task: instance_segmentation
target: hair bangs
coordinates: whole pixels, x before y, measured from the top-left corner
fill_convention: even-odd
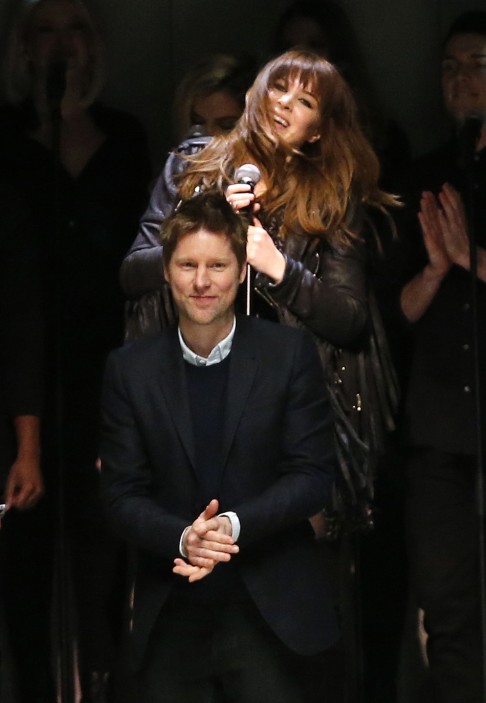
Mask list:
[[[274,82],[280,79],[284,79],[293,82],[297,82],[319,98],[320,74],[319,68],[315,60],[308,52],[291,51],[274,60],[274,66],[270,68],[267,80],[267,90],[271,87]]]

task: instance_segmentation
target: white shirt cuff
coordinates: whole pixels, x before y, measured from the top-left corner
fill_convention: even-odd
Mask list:
[[[241,528],[239,519],[236,513],[231,511],[226,512],[220,513],[218,517],[226,516],[230,521],[232,529],[232,537],[235,543],[236,543],[240,535],[240,530]]]
[[[179,551],[181,556],[187,559],[187,555],[184,550],[183,543],[184,538],[186,533],[191,527],[193,525],[189,525],[183,530],[179,543]]]

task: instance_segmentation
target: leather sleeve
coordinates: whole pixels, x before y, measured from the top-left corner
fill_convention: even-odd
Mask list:
[[[263,276],[257,276],[257,286],[280,310],[285,322],[291,323],[287,316],[294,316],[304,326],[321,339],[339,347],[352,345],[358,338],[366,326],[368,316],[367,293],[366,254],[364,241],[359,240],[351,245],[337,249],[322,243],[302,261],[296,259],[289,253],[285,252],[286,266],[283,280],[278,284],[272,284],[269,279]]]
[[[122,288],[127,298],[136,299],[147,293],[163,289],[162,260],[162,247],[159,240],[160,228],[164,220],[173,210],[179,199],[176,182],[186,165],[184,157],[200,151],[209,142],[207,137],[190,138],[181,144],[178,149],[170,154],[154,186],[148,206],[141,219],[137,236],[122,264],[120,272],[120,280]]]
[[[175,198],[166,179],[166,171],[165,167],[158,179],[152,192],[149,204],[141,219],[137,236],[122,264],[120,272],[120,279],[123,291],[128,298],[133,299],[151,291],[161,289],[163,284],[162,265],[162,247],[159,241],[159,235],[161,223],[173,209]]]

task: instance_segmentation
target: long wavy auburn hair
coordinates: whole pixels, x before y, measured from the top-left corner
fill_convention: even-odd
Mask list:
[[[382,191],[378,185],[380,170],[378,159],[361,128],[355,102],[348,85],[331,63],[308,50],[291,50],[273,59],[263,67],[247,94],[245,111],[232,132],[213,139],[199,154],[189,157],[190,162],[179,183],[181,197],[190,197],[197,186],[225,188],[233,182],[236,169],[244,163],[252,163],[259,167],[266,190],[259,201],[268,215],[282,213],[281,236],[298,232],[325,237],[331,244],[344,245],[360,234],[353,226],[357,205],[364,204],[384,210],[399,203],[397,198]],[[320,113],[320,140],[304,144],[300,150],[289,148],[276,134],[268,92],[280,80],[297,81],[317,97]]]

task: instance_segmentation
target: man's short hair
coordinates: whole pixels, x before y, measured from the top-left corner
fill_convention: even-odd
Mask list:
[[[209,232],[226,236],[237,259],[240,269],[244,266],[246,259],[246,250],[248,223],[242,216],[235,213],[225,198],[218,190],[208,190],[198,194],[189,199],[181,201],[177,208],[164,222],[161,228],[160,239],[163,249],[163,265],[166,270],[179,241],[184,235],[191,234],[203,229]]]
[[[445,47],[452,37],[462,34],[476,34],[486,36],[486,11],[478,10],[470,10],[460,14],[453,22],[443,42],[443,47]]]

